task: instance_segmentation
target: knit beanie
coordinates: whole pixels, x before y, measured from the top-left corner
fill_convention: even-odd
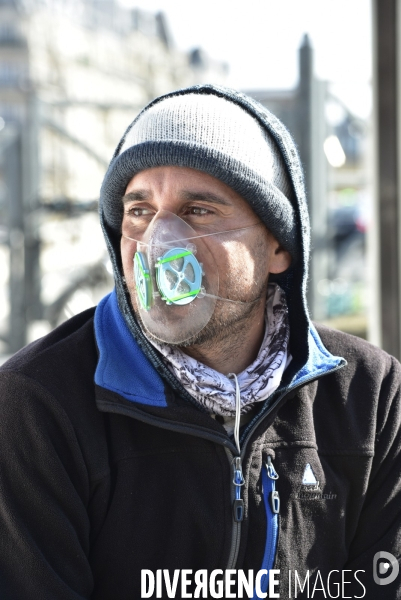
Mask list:
[[[296,218],[292,200],[294,195],[291,181],[281,154],[274,139],[252,114],[233,101],[219,95],[194,92],[162,97],[145,108],[128,128],[117,149],[104,181],[101,194],[102,209],[106,225],[118,236],[123,216],[122,198],[129,182],[136,173],[153,167],[168,166],[190,167],[214,176],[234,190],[246,200],[283,247],[290,252],[294,263],[299,251]]]

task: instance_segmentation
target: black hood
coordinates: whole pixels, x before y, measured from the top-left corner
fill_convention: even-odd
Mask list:
[[[199,85],[174,92],[156,99],[149,104],[144,110],[165,98],[190,94],[209,94],[218,96],[237,104],[255,118],[259,123],[275,141],[280,152],[292,184],[291,202],[295,212],[296,242],[297,260],[285,273],[270,277],[269,281],[276,281],[286,293],[290,324],[290,349],[293,359],[291,367],[291,373],[301,368],[307,361],[309,354],[308,342],[309,322],[306,295],[310,241],[310,225],[305,192],[303,172],[296,147],[290,134],[281,122],[261,104],[245,95],[230,89],[209,85]],[[127,134],[139,116],[130,124],[116,149],[102,185],[99,206],[101,224],[112,263],[119,306],[127,325],[140,346],[163,378],[175,389],[187,397],[181,385],[166,367],[155,349],[143,333],[137,321],[131,305],[130,296],[124,280],[120,251],[120,242],[121,236],[111,224],[106,214],[106,205],[110,203],[110,193],[118,194],[118,201],[122,200],[127,184],[135,174],[129,167],[129,163],[123,159],[125,153],[119,154]],[[262,213],[257,214],[268,227],[266,219]]]

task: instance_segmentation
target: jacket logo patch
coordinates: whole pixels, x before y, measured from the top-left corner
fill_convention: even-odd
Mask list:
[[[314,486],[319,487],[319,482],[317,481],[310,464],[308,462],[305,467],[305,468],[302,481],[302,485],[309,486]]]
[[[308,462],[305,467],[304,472],[302,478],[302,484],[299,492],[295,494],[296,499],[309,500],[331,500],[337,498],[337,494],[330,493],[323,493],[320,487],[320,482],[316,478],[311,466]]]

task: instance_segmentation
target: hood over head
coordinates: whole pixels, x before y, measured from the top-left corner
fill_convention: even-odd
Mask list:
[[[100,219],[112,261],[120,309],[133,335],[159,372],[173,387],[182,391],[179,383],[175,380],[143,333],[135,318],[128,291],[124,282],[120,252],[121,226],[123,215],[122,199],[129,181],[139,172],[153,167],[170,165],[194,168],[212,175],[233,189],[244,198],[283,247],[291,253],[292,266],[284,273],[270,277],[270,281],[276,281],[286,293],[289,312],[291,336],[290,344],[294,367],[300,368],[308,358],[308,336],[309,322],[306,301],[306,288],[310,238],[309,223],[302,169],[294,142],[283,124],[263,106],[248,96],[229,89],[208,85],[199,85],[167,94],[152,101],[128,127],[115,152],[104,179],[100,196]]]

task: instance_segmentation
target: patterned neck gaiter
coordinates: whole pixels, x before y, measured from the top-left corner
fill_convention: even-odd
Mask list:
[[[264,338],[257,357],[251,365],[237,376],[241,394],[241,415],[250,411],[255,403],[266,400],[279,386],[285,369],[291,361],[291,357],[287,350],[289,338],[289,328],[288,313],[285,294],[277,284],[269,284],[266,306],[265,327]],[[235,415],[235,383],[224,375],[188,356],[177,347],[160,343],[150,340],[153,345],[158,349],[165,359],[167,365],[179,380],[188,393],[192,396],[212,414],[231,417]]]

